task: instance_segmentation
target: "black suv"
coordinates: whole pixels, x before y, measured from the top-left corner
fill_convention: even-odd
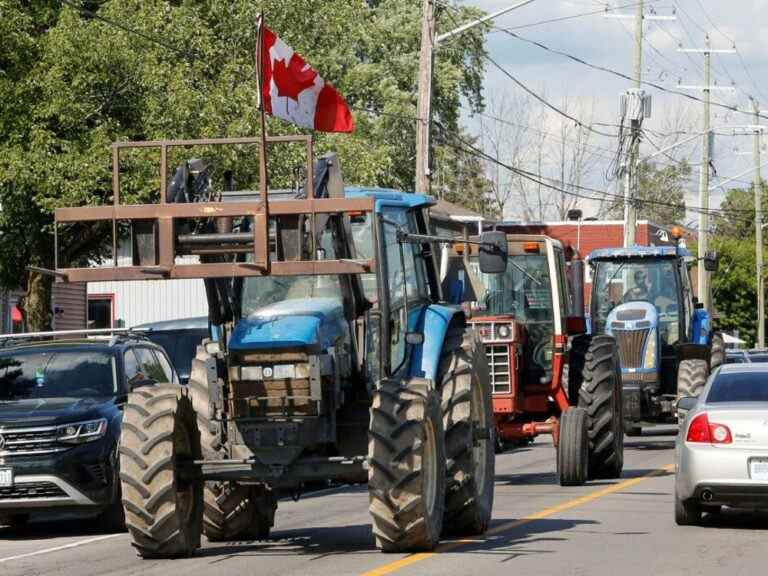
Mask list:
[[[110,337],[21,343],[12,341],[0,350],[0,525],[18,526],[26,522],[32,513],[63,509],[99,515],[99,522],[106,529],[119,529],[124,526],[118,471],[118,443],[120,436],[123,407],[131,388],[165,382],[177,382],[178,378],[164,350],[143,337],[123,335]]]

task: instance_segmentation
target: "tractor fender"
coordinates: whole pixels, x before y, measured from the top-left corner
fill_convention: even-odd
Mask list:
[[[712,330],[711,323],[711,317],[707,311],[701,308],[694,309],[692,328],[692,343],[708,346]]]
[[[411,354],[411,360],[408,373],[410,377],[426,378],[437,384],[438,373],[443,346],[447,334],[450,327],[457,325],[463,326],[466,322],[463,310],[457,306],[433,304],[425,308],[420,320],[419,330],[424,336],[421,344],[414,345]]]
[[[709,363],[711,350],[707,342],[702,344],[693,342],[695,343],[682,343],[677,346],[677,356],[678,364],[682,361],[696,359],[708,361]]]

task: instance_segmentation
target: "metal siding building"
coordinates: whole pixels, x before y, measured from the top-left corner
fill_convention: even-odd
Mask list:
[[[208,307],[203,280],[164,280],[160,281],[97,282],[88,284],[88,298],[90,303],[96,300],[111,300],[111,305],[113,327],[130,327],[145,323],[208,315]]]

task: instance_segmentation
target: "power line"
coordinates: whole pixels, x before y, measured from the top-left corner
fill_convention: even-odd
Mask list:
[[[592,63],[572,54],[556,49],[550,47],[540,42],[523,37],[518,34],[506,29],[498,28],[512,37],[523,42],[536,46],[544,50],[561,56],[593,69],[614,75],[625,80],[635,81],[632,77],[626,74],[610,68]],[[704,100],[691,94],[668,88],[657,83],[645,80],[641,80],[642,84],[652,87],[663,92],[683,97],[690,100],[703,103]],[[734,112],[745,114],[753,115],[752,112],[741,109],[736,106],[726,104],[718,102],[712,102],[712,105]],[[760,114],[759,118],[768,119],[768,116]]]

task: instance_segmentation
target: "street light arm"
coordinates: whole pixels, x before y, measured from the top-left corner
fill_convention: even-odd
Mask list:
[[[437,36],[434,43],[434,48],[437,49],[441,43],[453,37],[463,33],[473,28],[523,6],[531,3],[535,0],[524,0],[512,6],[497,11],[481,18],[465,24],[449,32]]]

